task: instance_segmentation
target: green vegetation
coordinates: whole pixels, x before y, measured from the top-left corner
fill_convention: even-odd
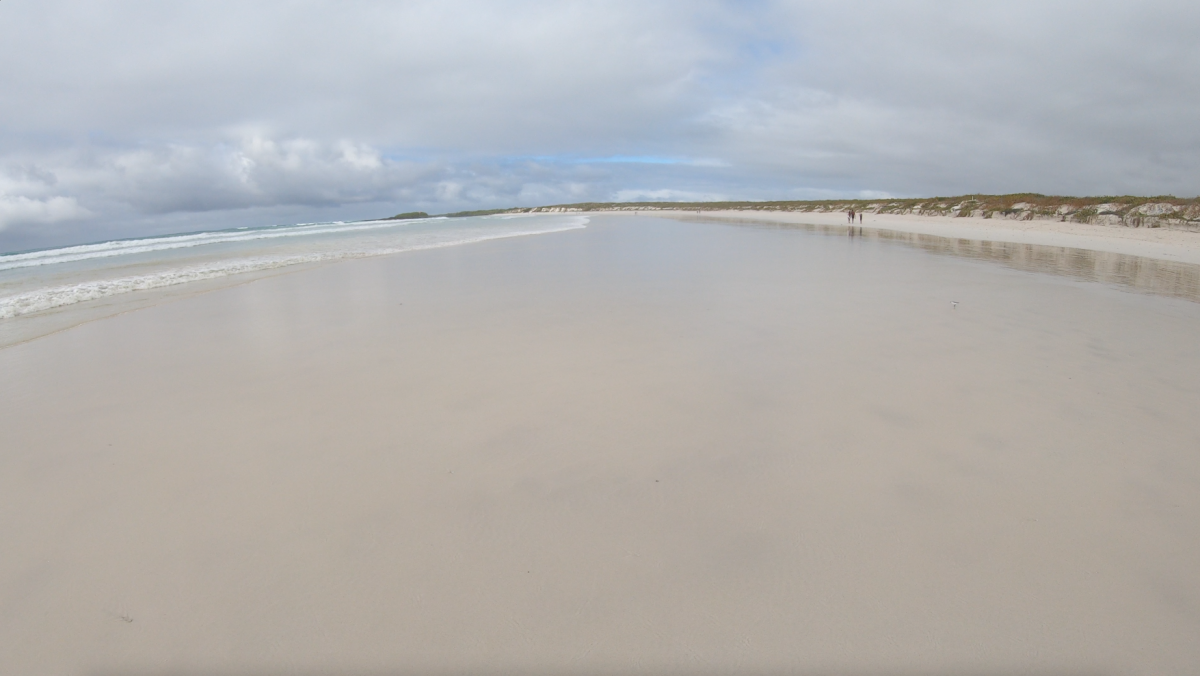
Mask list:
[[[699,212],[725,210],[756,212],[792,212],[825,213],[854,211],[864,213],[987,218],[1014,220],[1051,220],[1133,227],[1161,227],[1200,230],[1200,198],[1179,198],[1172,196],[1101,196],[1089,197],[1049,196],[1036,193],[1016,193],[1003,195],[975,194],[949,197],[882,199],[692,202],[590,202],[533,207],[466,211],[444,214],[448,217],[465,217],[501,214],[610,211],[652,211],[679,210]],[[386,220],[428,218],[425,212],[410,212],[396,215]]]
[[[660,202],[593,202],[454,213],[447,216],[473,216],[500,213],[546,213],[560,212],[680,210],[701,212],[719,210],[797,212],[845,212],[850,210],[865,213],[908,214],[932,216],[993,218],[1013,220],[1053,220],[1137,227],[1173,227],[1200,228],[1200,198],[1177,198],[1173,196],[1107,196],[1087,197],[1049,196],[1036,193],[1016,193],[1004,195],[984,195],[978,194],[948,197],[889,199],[862,199],[790,201]]]
[[[444,214],[448,217],[460,217],[483,216],[505,213],[510,213],[512,209],[489,209],[487,210],[466,211]]]
[[[416,219],[429,218],[430,216],[425,212],[421,212],[410,212],[402,213],[382,220],[401,220]]]

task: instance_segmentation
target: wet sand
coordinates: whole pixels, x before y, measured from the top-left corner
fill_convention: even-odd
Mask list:
[[[858,225],[867,228],[956,239],[1079,249],[1200,265],[1200,233],[1171,229],[1114,227],[1050,220],[1017,221],[1000,218],[989,219],[966,217],[958,218],[912,215],[866,213]],[[733,222],[748,221],[838,227],[848,225],[845,212],[822,213],[737,210],[696,211],[666,211],[656,212],[665,217],[696,218]],[[607,212],[611,214],[627,214],[631,212]]]
[[[1200,662],[1200,319],[1200,304],[1181,294],[1054,269],[1055,254],[1035,255],[1039,268],[892,240],[791,228],[600,217],[586,230],[355,261],[260,280],[89,323],[0,351],[0,430],[0,672],[30,674],[525,673],[1187,674]]]

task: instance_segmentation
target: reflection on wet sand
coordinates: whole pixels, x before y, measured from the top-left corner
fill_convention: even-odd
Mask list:
[[[697,218],[692,220],[723,223],[741,226],[778,229],[800,229],[814,233],[899,243],[937,254],[950,255],[998,263],[1022,271],[1062,275],[1087,281],[1114,284],[1136,291],[1200,302],[1200,266],[1190,264],[1108,252],[1102,252],[1076,248],[965,239],[852,226],[805,224],[789,224],[765,221]]]
[[[567,234],[420,251],[330,265],[176,299],[0,351],[0,674],[631,674],[1193,674],[1200,663],[1200,416],[1200,304],[1082,289],[1044,277],[871,241],[807,233],[613,215]],[[1004,248],[904,237],[979,257]]]

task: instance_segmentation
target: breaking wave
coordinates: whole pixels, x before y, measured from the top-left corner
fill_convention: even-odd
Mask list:
[[[340,222],[215,231],[139,239],[119,240],[23,253],[0,255],[0,271],[19,268],[31,267],[142,253],[188,248],[214,244],[332,234],[350,234],[373,230],[379,230],[445,219],[439,217],[428,219],[416,219],[400,221],[376,221],[348,224]]]
[[[150,273],[86,280],[65,284],[53,285],[0,298],[0,321],[136,291],[149,290],[206,280],[297,265],[376,256],[426,249],[440,248],[490,240],[550,233],[583,228],[587,222],[586,217],[577,217],[540,228],[483,232],[478,230],[447,233],[448,238],[432,242],[428,236],[391,246],[282,255],[260,255],[178,266]],[[155,240],[130,240],[36,252],[40,257],[24,254],[25,265],[8,267],[26,267],[91,258],[164,250],[220,241],[241,241],[289,235],[307,226],[292,226],[286,234],[273,232],[240,239],[232,239],[237,231],[229,231],[163,238]],[[386,225],[361,225],[333,228],[330,224],[307,229],[303,234],[339,233],[394,226],[390,223]],[[204,234],[221,236],[204,238]]]

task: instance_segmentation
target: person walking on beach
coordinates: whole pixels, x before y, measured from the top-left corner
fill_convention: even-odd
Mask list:
[[[852,208],[848,213],[848,221],[853,224],[855,217],[855,212]]]
[[[863,218],[863,214],[861,213],[858,214],[859,222],[861,224],[862,224]]]

